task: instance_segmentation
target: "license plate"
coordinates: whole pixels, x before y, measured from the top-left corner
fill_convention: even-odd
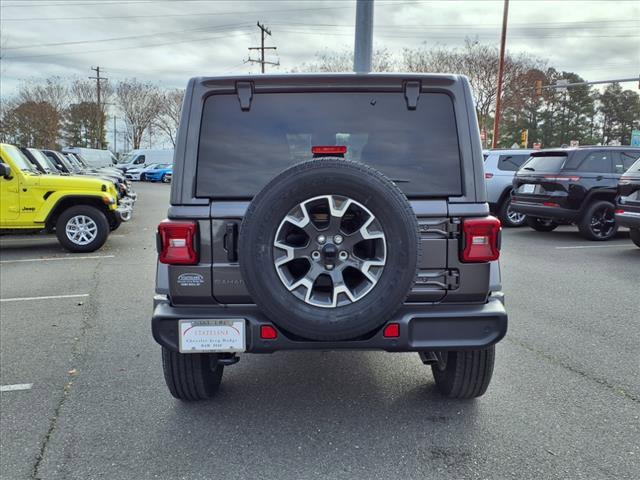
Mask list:
[[[244,352],[246,347],[245,332],[245,319],[221,320],[179,320],[179,352],[184,353],[217,352]]]
[[[523,193],[527,194],[532,193],[534,192],[536,185],[534,184],[525,184],[520,187],[520,192]]]

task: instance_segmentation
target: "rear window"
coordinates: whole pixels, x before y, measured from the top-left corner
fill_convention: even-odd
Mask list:
[[[560,171],[567,158],[566,155],[548,155],[546,156],[532,156],[521,168],[526,172],[550,172],[555,173]]]
[[[529,157],[528,153],[523,155],[500,155],[498,161],[498,169],[504,171],[517,171]]]
[[[284,169],[298,162],[312,159],[311,146],[342,145],[347,147],[346,159],[367,163],[394,180],[407,195],[412,197],[453,196],[462,194],[458,140],[452,100],[448,95],[439,93],[421,93],[416,110],[408,110],[402,93],[327,92],[323,93],[279,93],[254,95],[250,111],[241,111],[237,95],[212,95],[205,100],[200,136],[197,178],[197,196],[208,197],[241,198],[252,197],[269,181]]]

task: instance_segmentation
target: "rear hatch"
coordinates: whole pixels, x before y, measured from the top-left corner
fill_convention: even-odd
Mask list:
[[[459,259],[460,216],[486,216],[483,204],[467,209],[461,204],[453,216],[450,211],[449,198],[463,196],[463,176],[454,98],[440,89],[432,92],[420,92],[418,105],[412,108],[407,93],[400,91],[315,91],[311,93],[253,92],[249,102],[237,93],[214,93],[204,100],[200,131],[195,186],[196,197],[210,199],[210,226],[204,233],[205,221],[199,221],[201,250],[210,249],[200,257],[200,269],[210,260],[212,300],[224,304],[252,304],[241,275],[237,246],[243,216],[251,200],[270,180],[287,167],[313,158],[312,146],[346,146],[345,159],[367,163],[385,174],[401,188],[410,200],[418,218],[423,251],[417,280],[408,302],[466,301],[483,302],[488,294],[490,267],[489,263],[463,264]],[[172,275],[196,270],[172,268]],[[172,300],[179,304],[182,299],[172,291]],[[184,297],[185,303],[195,300]]]
[[[528,161],[517,171],[513,181],[513,197],[515,201],[529,203],[544,203],[568,194],[568,184],[572,177],[566,177],[561,172],[569,157],[569,152],[560,151],[534,152]]]

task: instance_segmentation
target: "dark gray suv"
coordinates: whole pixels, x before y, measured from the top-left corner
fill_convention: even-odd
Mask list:
[[[482,151],[470,87],[466,77],[450,75],[378,74],[332,74],[195,78],[188,83],[176,148],[169,217],[158,226],[157,244],[159,256],[152,326],[153,336],[162,347],[164,373],[171,395],[183,400],[207,399],[218,389],[224,367],[238,362],[238,353],[270,353],[282,350],[383,350],[391,352],[417,352],[424,363],[431,366],[437,388],[449,398],[471,398],[484,394],[493,374],[494,346],[506,333],[507,321],[499,279],[500,222],[489,214],[484,179]]]

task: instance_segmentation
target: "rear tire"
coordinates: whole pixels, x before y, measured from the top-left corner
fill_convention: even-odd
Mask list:
[[[630,237],[632,241],[636,246],[640,247],[640,229],[631,229],[630,232]]]
[[[557,223],[552,220],[543,218],[527,216],[526,219],[526,224],[533,229],[540,232],[550,232],[554,230],[558,227],[558,223]]]
[[[92,252],[102,247],[106,241],[110,232],[110,225],[104,213],[97,208],[89,205],[77,205],[67,209],[61,213],[56,222],[56,235],[61,245],[66,249],[75,253],[83,253]],[[85,237],[74,235],[74,229],[79,228],[79,225],[88,225]]]
[[[182,401],[197,401],[210,399],[217,391],[221,382],[224,366],[217,364],[217,355],[204,353],[196,354],[183,354],[162,347],[162,359],[165,381],[172,396]]]
[[[513,228],[520,227],[526,224],[526,215],[514,212],[510,210],[511,204],[511,200],[508,196],[502,204],[499,210],[498,215],[501,222],[503,226],[509,228]]]
[[[618,227],[615,221],[615,207],[613,203],[602,200],[600,201],[595,201],[588,206],[578,224],[578,228],[582,236],[586,239],[594,241],[605,241],[610,239],[617,233]]]
[[[462,399],[469,399],[481,396],[485,393],[492,378],[495,356],[495,345],[486,349],[476,350],[451,351],[446,352],[444,365],[439,363],[431,366],[436,385],[441,394],[449,398]]]

